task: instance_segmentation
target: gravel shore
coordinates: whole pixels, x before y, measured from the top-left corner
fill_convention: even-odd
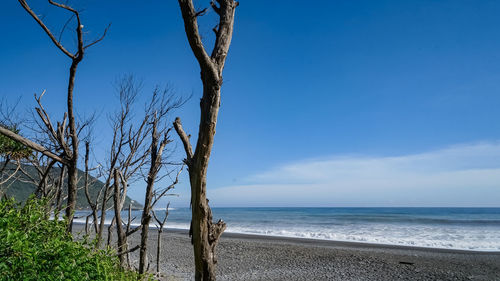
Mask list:
[[[365,280],[500,280],[500,252],[480,252],[409,247],[304,239],[224,233],[218,247],[218,280],[244,281],[257,280]],[[162,280],[194,280],[193,252],[186,230],[168,230],[162,234],[162,253],[160,270],[166,277]],[[157,231],[151,228],[150,238],[151,270],[155,270]],[[129,238],[130,245],[136,245],[140,239],[140,235],[134,235]],[[131,257],[137,260],[138,251]]]

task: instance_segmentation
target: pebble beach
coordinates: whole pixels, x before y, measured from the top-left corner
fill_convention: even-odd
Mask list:
[[[399,246],[307,239],[224,233],[218,247],[218,280],[246,280],[287,280],[291,281],[308,280],[476,280],[500,280],[500,252],[484,252]],[[162,252],[160,266],[163,280],[194,280],[193,253],[187,231],[168,229],[162,235]],[[157,231],[151,228],[149,251],[152,255],[150,270],[155,271]],[[128,241],[133,245],[139,243],[139,235],[133,235]],[[137,259],[137,252],[132,255],[133,259]]]

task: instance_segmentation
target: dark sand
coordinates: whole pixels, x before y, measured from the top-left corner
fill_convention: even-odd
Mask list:
[[[500,252],[480,252],[424,248],[317,240],[224,233],[218,247],[218,280],[386,280],[500,280]],[[193,252],[186,230],[168,230],[162,234],[162,253],[160,271],[166,275],[162,280],[194,280]],[[156,248],[157,230],[151,229],[150,236],[151,270],[156,270]],[[129,238],[130,245],[136,245],[139,241],[140,236],[136,234]],[[138,259],[138,251],[132,255],[133,259]]]

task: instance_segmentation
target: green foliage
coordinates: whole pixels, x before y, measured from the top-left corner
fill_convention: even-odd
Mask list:
[[[18,159],[29,158],[32,154],[32,150],[29,148],[20,143],[13,140],[1,134],[0,135],[0,155],[4,156],[8,156],[14,159]],[[19,130],[15,128],[6,128],[17,134],[19,134]],[[2,126],[1,123],[0,126]]]
[[[0,280],[129,280],[138,280],[138,275],[134,272],[122,269],[117,258],[111,250],[97,250],[84,241],[74,241],[66,231],[67,222],[52,220],[45,212],[45,205],[43,201],[31,197],[23,207],[12,199],[1,199],[0,204]]]

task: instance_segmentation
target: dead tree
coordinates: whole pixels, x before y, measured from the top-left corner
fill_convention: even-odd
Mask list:
[[[57,48],[65,55],[71,59],[71,64],[69,70],[69,76],[67,90],[67,111],[64,116],[63,121],[54,126],[47,113],[43,108],[40,101],[43,94],[36,98],[39,107],[36,108],[38,115],[50,133],[50,136],[53,141],[63,152],[62,154],[56,153],[39,144],[22,137],[19,135],[0,127],[0,133],[29,147],[44,154],[52,159],[65,165],[68,171],[68,185],[66,215],[69,222],[67,231],[71,232],[72,227],[73,215],[76,205],[78,173],[77,165],[78,161],[78,149],[79,141],[78,134],[80,130],[77,129],[73,105],[73,92],[77,68],[79,64],[84,58],[85,50],[103,39],[108,28],[106,28],[102,36],[91,43],[85,44],[83,37],[84,34],[79,12],[75,9],[67,5],[50,0],[47,1],[52,5],[70,12],[76,21],[77,50],[72,53],[58,40],[45,24],[41,18],[31,9],[25,0],[17,0],[21,5],[42,28]]]
[[[191,204],[192,212],[191,231],[195,261],[195,280],[215,280],[215,266],[217,261],[215,251],[219,238],[226,226],[224,222],[220,220],[216,223],[212,222],[211,212],[206,195],[206,183],[207,169],[211,151],[213,145],[218,112],[220,105],[220,91],[222,84],[222,74],[232,37],[235,11],[238,2],[231,0],[217,0],[211,2],[212,8],[219,17],[218,25],[214,28],[215,36],[215,43],[211,55],[207,54],[198,30],[197,17],[203,15],[207,10],[196,11],[193,4],[192,0],[178,0],[183,18],[185,30],[189,44],[200,66],[203,89],[203,95],[200,102],[201,112],[197,143],[193,154],[188,134],[184,132],[179,118],[175,119],[174,126],[183,143],[186,154],[185,162],[189,170],[191,190]]]
[[[164,190],[154,188],[154,183],[169,174],[157,175],[166,164],[177,164],[164,161],[163,153],[166,145],[171,142],[167,135],[172,130],[166,127],[168,114],[173,110],[180,107],[185,101],[174,96],[168,88],[161,90],[158,86],[145,106],[143,116],[139,119],[135,119],[134,105],[140,92],[141,85],[135,81],[132,76],[126,76],[118,81],[117,88],[120,99],[120,109],[117,113],[110,117],[113,130],[113,138],[106,162],[102,164],[102,171],[104,182],[97,200],[90,205],[99,205],[100,213],[100,222],[96,221],[97,245],[101,245],[105,226],[106,210],[113,207],[114,211],[112,223],[108,228],[108,245],[111,240],[112,226],[116,226],[118,256],[123,267],[126,257],[129,264],[128,254],[140,248],[142,264],[146,266],[146,243],[133,247],[127,246],[127,237],[141,229],[141,236],[147,238],[151,209],[160,197],[165,195],[168,188]],[[129,184],[141,178],[146,178],[147,188],[146,197],[150,199],[145,204],[140,227],[131,229],[130,205],[129,209],[129,220],[124,230],[121,215]],[[144,176],[145,168],[149,164],[148,175]],[[114,198],[112,206],[107,205],[107,201]],[[145,266],[138,267],[145,272]],[[177,177],[174,186],[178,181]],[[88,199],[90,204],[90,195]]]
[[[134,176],[147,159],[147,151],[145,141],[149,133],[147,123],[149,119],[149,112],[145,112],[143,119],[137,124],[132,124],[132,107],[139,92],[139,87],[131,75],[120,80],[117,85],[120,102],[120,111],[110,117],[113,131],[113,137],[107,161],[103,164],[105,177],[104,184],[99,194],[103,194],[100,205],[101,214],[100,221],[98,225],[97,236],[99,246],[103,235],[106,216],[106,211],[109,207],[107,203],[111,197],[109,195],[115,169],[122,171],[125,182]]]
[[[0,135],[0,198],[4,190],[5,192],[14,181],[17,174],[20,170],[22,166],[22,160],[29,160],[33,155],[33,151],[22,144],[11,139],[1,134]],[[0,123],[0,127],[7,129],[16,133],[19,133],[18,128],[20,121],[13,122],[11,116],[17,105],[10,106],[2,99],[0,102],[0,112],[1,118]]]
[[[154,185],[157,180],[158,174],[162,167],[163,163],[162,155],[167,144],[171,142],[169,138],[169,128],[162,135],[158,128],[158,119],[155,114],[152,121],[151,145],[150,154],[150,166],[146,181],[147,183],[145,197],[144,207],[141,220],[141,238],[139,264],[139,274],[143,274],[146,272],[147,260],[147,242],[149,230],[149,226],[151,219],[151,215],[153,204]]]
[[[115,169],[114,174],[114,207],[116,223],[118,246],[118,255],[121,267],[125,266],[124,265],[124,257],[123,253],[127,251],[127,247],[126,234],[123,227],[121,216],[121,211],[123,202],[121,198],[122,198],[120,190],[121,180],[120,181],[121,176],[121,172],[117,169]]]
[[[154,218],[156,222],[158,231],[157,238],[157,244],[156,263],[156,272],[159,276],[160,270],[160,263],[161,243],[161,235],[163,231],[164,226],[167,220],[169,213],[169,207],[170,203],[168,203],[166,207],[164,219],[160,221],[153,208],[152,213]]]
[[[59,218],[59,214],[62,209],[63,195],[63,183],[65,179],[66,171],[66,167],[67,166],[63,165],[60,168],[60,174],[59,179],[57,183],[55,196],[54,211],[54,216]]]
[[[133,108],[141,86],[134,80],[133,76],[125,76],[117,83],[117,89],[120,99],[120,109],[117,113],[110,117],[113,130],[113,137],[107,161],[103,164],[104,184],[99,192],[99,195],[94,205],[98,205],[100,199],[100,222],[98,223],[97,234],[98,245],[100,245],[103,235],[106,216],[106,210],[110,208],[107,203],[113,194],[110,195],[114,174],[114,170],[117,169],[121,172],[122,187],[121,192],[124,201],[118,206],[120,212],[122,209],[123,205],[129,183],[141,179],[140,170],[147,162],[150,147],[148,141],[152,128],[150,124],[154,109],[156,105],[165,106],[165,112],[160,112],[163,119],[170,106],[167,102],[171,102],[173,97],[168,90],[162,91],[155,89],[149,103],[145,106],[143,118],[137,122],[132,118],[134,114]],[[174,103],[173,106],[181,106]],[[108,232],[109,237],[112,232]]]
[[[130,203],[128,209],[128,214],[126,228],[126,237],[130,236],[132,234],[137,230],[138,230],[141,228],[139,227],[134,228],[135,231],[132,231],[131,228],[132,223],[136,218],[137,217],[132,218],[132,214],[131,205]],[[130,268],[131,267],[130,254],[131,250],[130,250],[126,252],[127,262],[128,267]],[[138,245],[134,248],[138,249],[140,246]]]
[[[35,186],[35,195],[39,198],[47,198],[47,211],[50,212],[52,203],[56,193],[54,189],[56,179],[52,167],[56,165],[56,161],[20,143],[0,134],[0,161],[4,163],[0,169],[0,185],[4,184],[8,182],[7,186],[2,187],[7,190],[10,185],[16,182],[23,182]],[[0,126],[1,126],[19,135],[20,128],[20,124],[24,123],[16,113],[17,102],[14,106],[8,104],[5,100],[0,100]],[[30,132],[35,132],[34,136],[35,142],[46,147],[50,147],[50,151],[57,151],[57,148],[51,145],[51,141],[46,137],[50,134],[45,126],[39,120],[34,127],[26,127]],[[16,163],[15,169],[12,165]]]
[[[90,195],[89,187],[92,181],[93,184],[97,180],[96,178],[90,179],[89,176],[91,169],[89,169],[90,141],[85,141],[85,159],[84,163],[85,167],[84,176],[84,190],[87,201],[92,212],[86,217],[86,227],[85,225],[86,234],[89,234],[89,227],[88,229],[89,222],[89,218],[92,217],[92,224],[94,228],[95,233],[99,232],[98,231],[98,227],[97,223],[98,219],[98,203],[102,192],[102,188],[98,193],[97,197],[94,202]],[[98,168],[94,168],[93,170]]]
[[[141,220],[141,238],[139,262],[139,273],[142,274],[147,271],[147,242],[152,212],[155,205],[159,200],[163,196],[178,183],[179,175],[182,169],[181,168],[172,184],[163,189],[155,189],[155,183],[170,175],[171,171],[164,171],[165,173],[159,176],[160,171],[168,165],[177,164],[179,163],[166,161],[167,156],[165,156],[166,146],[172,142],[169,135],[173,127],[166,127],[166,120],[167,114],[183,105],[185,101],[182,99],[176,98],[172,95],[165,95],[165,91],[162,96],[157,99],[154,93],[151,105],[152,112],[149,124],[151,131],[151,141],[149,147],[149,169],[145,179],[146,181],[146,188],[144,204]]]

